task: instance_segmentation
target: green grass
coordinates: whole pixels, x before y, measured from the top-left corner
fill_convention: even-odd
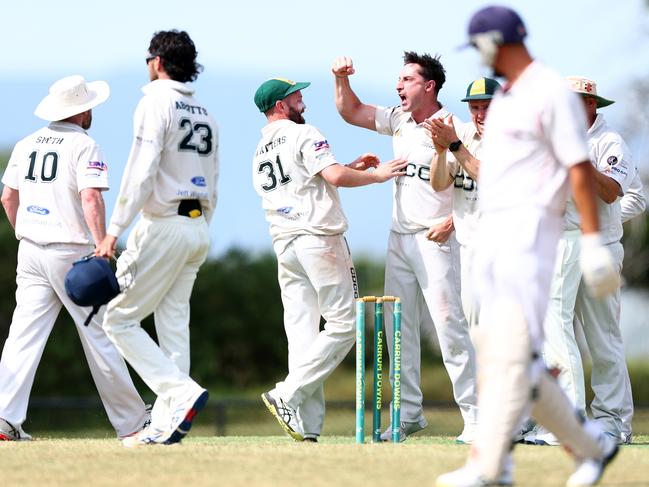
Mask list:
[[[327,436],[318,444],[296,443],[284,436],[248,437],[219,437],[189,436],[182,445],[141,447],[136,449],[124,449],[116,440],[100,439],[43,439],[27,443],[0,443],[0,467],[2,471],[2,485],[13,486],[49,485],[136,486],[166,485],[193,486],[221,485],[231,487],[246,486],[315,487],[362,486],[366,485],[407,487],[433,485],[437,475],[460,466],[468,455],[469,447],[453,444],[450,437],[412,437],[405,444],[355,445],[351,437]],[[517,486],[554,486],[563,484],[573,468],[572,461],[561,448],[522,446],[515,450]],[[615,486],[647,485],[649,477],[649,446],[626,446],[606,473],[602,485]]]

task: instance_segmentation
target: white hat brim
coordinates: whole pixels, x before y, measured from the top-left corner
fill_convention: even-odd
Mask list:
[[[110,88],[107,82],[103,81],[86,82],[88,97],[83,103],[78,105],[63,105],[55,98],[48,94],[39,104],[34,112],[36,116],[47,121],[59,121],[94,108],[107,100],[110,94]]]

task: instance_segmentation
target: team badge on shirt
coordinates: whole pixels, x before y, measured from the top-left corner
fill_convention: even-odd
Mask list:
[[[607,163],[611,166],[613,166],[617,164],[618,162],[618,160],[616,156],[611,156],[607,159]]]
[[[87,169],[103,171],[105,171],[108,169],[107,164],[102,161],[89,161],[87,167]]]
[[[329,149],[330,147],[327,140],[320,140],[322,141],[318,141],[314,142],[315,151],[317,151],[325,149]]]

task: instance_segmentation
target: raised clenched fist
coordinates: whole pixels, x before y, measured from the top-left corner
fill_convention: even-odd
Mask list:
[[[332,66],[332,70],[333,74],[337,77],[346,77],[351,75],[355,73],[352,58],[343,56],[335,59]]]

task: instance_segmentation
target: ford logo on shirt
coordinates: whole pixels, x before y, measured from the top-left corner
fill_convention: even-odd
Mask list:
[[[206,186],[206,182],[204,177],[200,176],[196,176],[191,179],[192,184],[193,184],[200,187],[204,187]]]
[[[46,208],[40,207],[35,205],[31,205],[27,207],[27,211],[31,213],[33,213],[41,215],[47,215],[51,212]]]
[[[291,213],[291,212],[293,209],[293,207],[288,206],[290,207],[285,207],[279,208],[276,210],[278,213],[287,214]]]

